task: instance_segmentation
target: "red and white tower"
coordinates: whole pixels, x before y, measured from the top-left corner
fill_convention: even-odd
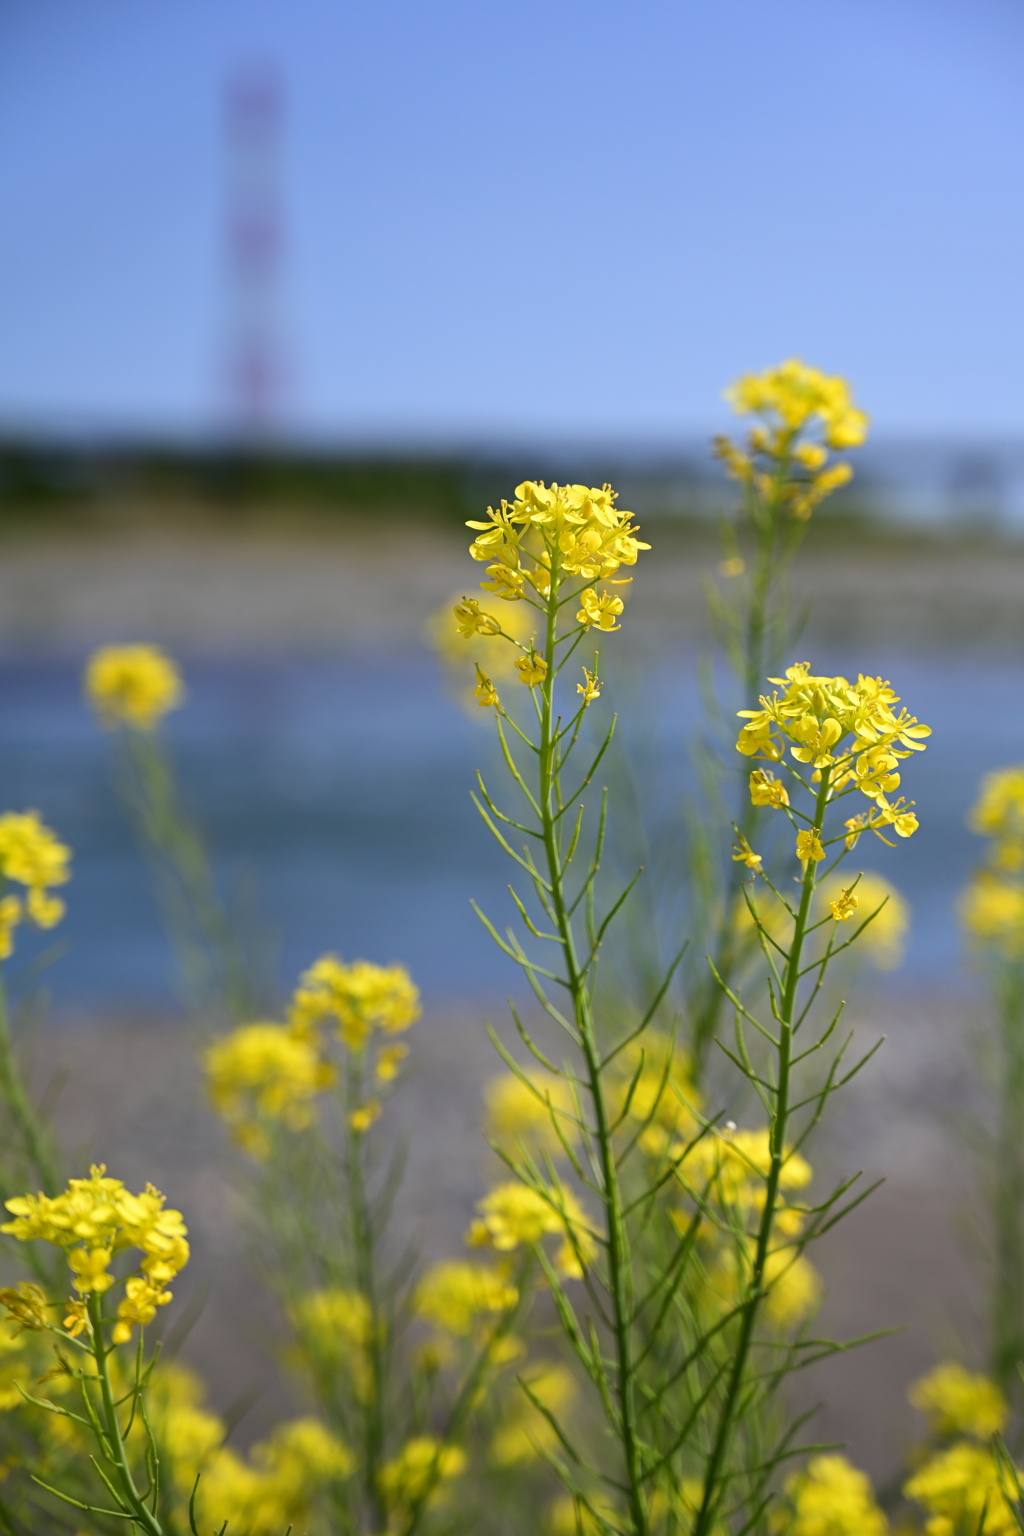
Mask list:
[[[228,402],[231,434],[252,441],[271,435],[279,424],[285,381],[285,362],[281,335],[280,292],[284,245],[281,157],[284,105],[280,74],[271,64],[259,62],[234,72],[227,82],[225,100],[227,179],[227,257],[230,311],[228,349]]]

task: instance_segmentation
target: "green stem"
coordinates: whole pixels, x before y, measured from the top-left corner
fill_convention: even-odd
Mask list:
[[[5,990],[0,982],[0,1087],[18,1131],[31,1166],[45,1193],[56,1194],[60,1181],[52,1151],[44,1144],[16,1062],[9,1025]]]
[[[384,1404],[384,1361],[377,1293],[373,1223],[363,1175],[362,1154],[362,1135],[353,1128],[350,1117],[361,1106],[363,1089],[362,1074],[363,1051],[351,1051],[348,1058],[347,1075],[347,1113],[346,1136],[347,1174],[357,1290],[365,1298],[368,1308],[370,1334],[366,1346],[370,1377],[367,1402],[362,1403],[365,1493],[373,1533],[385,1532],[387,1526],[387,1515],[380,1493],[380,1476],[385,1444]]]
[[[627,1485],[634,1536],[648,1536],[650,1525],[643,1488],[635,1402],[635,1376],[631,1350],[629,1253],[620,1187],[601,1072],[601,1057],[596,1038],[585,969],[580,967],[566,899],[560,850],[557,796],[558,766],[556,755],[554,706],[554,654],[558,608],[559,566],[557,545],[551,546],[551,581],[548,603],[545,653],[549,668],[542,683],[541,740],[539,759],[539,802],[552,908],[566,966],[566,976],[586,1067],[587,1082],[593,1105],[603,1197],[606,1211],[608,1277],[616,1358],[616,1390]]]
[[[134,1520],[148,1536],[163,1536],[163,1528],[153,1512],[149,1510],[135,1485],[122,1435],[107,1362],[112,1349],[107,1349],[104,1342],[104,1322],[101,1297],[95,1293],[90,1293],[88,1307],[92,1330],[92,1350],[99,1378],[105,1428],[104,1441],[100,1447],[102,1453],[114,1468],[124,1504]]]
[[[743,1310],[740,1331],[718,1427],[707,1466],[701,1505],[693,1530],[693,1536],[708,1536],[714,1521],[754,1329],[762,1300],[766,1265],[769,1254],[781,1174],[785,1158],[785,1143],[789,1114],[793,1027],[800,974],[800,963],[816,881],[814,862],[808,859],[804,873],[800,905],[796,917],[779,1009],[778,1079],[769,1137],[770,1165],[749,1288],[749,1298]],[[828,795],[830,769],[824,768],[815,807],[814,827],[820,837]]]
[[[1015,1400],[1019,1395],[1018,1363],[1024,1358],[1024,1330],[1021,1313],[1024,1279],[1024,1148],[1021,1138],[1021,1125],[1024,1118],[1024,988],[1019,967],[1007,967],[999,978],[997,990],[1000,1038],[999,1075],[999,1112],[993,1194],[995,1249],[991,1358],[992,1375],[1006,1394]]]

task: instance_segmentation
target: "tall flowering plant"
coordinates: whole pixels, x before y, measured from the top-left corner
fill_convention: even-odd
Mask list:
[[[722,523],[723,556],[718,569],[724,585],[707,584],[711,626],[729,670],[738,704],[755,707],[766,674],[776,670],[794,643],[802,618],[792,610],[788,573],[814,513],[827,498],[850,482],[854,473],[845,453],[865,442],[869,418],[855,405],[846,380],[790,359],[759,374],[745,374],[724,392],[727,401],[750,425],[741,441],[722,434],[714,440],[715,452],[739,491],[736,505]],[[765,802],[743,795],[735,805],[735,778],[728,763],[729,742],[717,739],[716,720],[709,720],[708,738],[696,744],[703,799],[699,813],[690,816],[691,877],[695,890],[689,918],[700,955],[710,947],[719,974],[728,981],[742,973],[743,961],[750,958],[749,927],[743,922],[737,875],[720,840],[720,828],[735,817],[741,836],[754,837]],[[697,1074],[702,1076],[725,997],[719,986],[699,967],[692,975],[688,993],[689,1032]]]
[[[485,1200],[478,1240],[499,1246],[532,1245],[567,1342],[591,1385],[617,1456],[598,1455],[556,1412],[547,1411],[558,1440],[549,1455],[566,1484],[578,1529],[637,1535],[686,1529],[696,1536],[757,1525],[768,1503],[777,1467],[798,1451],[791,1428],[761,1411],[788,1371],[834,1347],[804,1338],[795,1323],[812,1301],[815,1283],[803,1250],[842,1215],[848,1183],[816,1203],[799,1198],[811,1175],[799,1152],[828,1097],[851,1076],[839,1047],[823,1083],[806,1080],[837,1028],[836,1017],[805,1041],[827,967],[879,914],[859,909],[856,875],[838,889],[822,917],[813,897],[866,833],[909,837],[917,827],[912,805],[894,798],[901,760],[922,749],[928,729],[896,706],[898,697],[882,679],[814,676],[805,663],[789,668],[777,692],[743,713],[737,750],[768,765],[751,773],[751,800],[790,819],[803,874],[794,901],[768,881],[786,916],[787,931],[762,921],[754,888],[743,891],[766,965],[770,1019],[758,1018],[719,972],[715,978],[734,1014],[735,1043],[723,1048],[766,1112],[764,1130],[741,1131],[705,1115],[674,1029],[659,1026],[672,971],[637,1020],[606,1009],[597,976],[602,944],[633,883],[602,904],[598,883],[608,797],[587,840],[582,797],[611,739],[612,722],[573,775],[585,714],[601,693],[596,657],[563,704],[565,669],[589,630],[617,628],[621,601],[606,586],[644,547],[608,488],[524,484],[478,530],[473,556],[492,561],[483,590],[536,610],[536,632],[526,641],[509,635],[496,612],[467,597],[455,612],[460,628],[507,635],[529,703],[514,714],[485,675],[480,677],[481,705],[492,708],[516,803],[505,806],[480,778],[478,806],[484,821],[527,882],[511,894],[525,933],[482,919],[500,948],[521,968],[554,1033],[555,1046],[512,1010],[529,1069],[499,1045],[521,1093],[538,1114],[519,1113],[520,1135],[499,1148],[514,1179]],[[752,879],[761,878],[762,857],[738,830],[734,857]],[[835,827],[836,810],[851,795],[869,806]],[[551,1231],[562,1235],[561,1258],[543,1245]]]

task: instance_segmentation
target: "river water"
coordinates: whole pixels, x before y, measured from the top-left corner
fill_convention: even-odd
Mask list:
[[[497,953],[468,906],[473,896],[503,922],[512,914],[504,887],[510,871],[469,801],[474,769],[494,764],[489,719],[465,715],[426,649],[365,653],[352,648],[318,654],[200,653],[185,657],[190,699],[166,730],[188,802],[209,836],[224,881],[255,883],[263,923],[279,944],[280,985],[290,987],[298,970],[325,950],[408,965],[429,999],[500,996],[514,984],[510,963]],[[109,750],[79,696],[80,654],[62,653],[0,659],[0,774],[5,808],[34,807],[74,847],[67,920],[53,937],[63,952],[46,974],[54,1005],[64,1014],[167,1008],[173,1000],[173,969],[146,873],[111,787]],[[911,986],[963,974],[954,903],[980,846],[963,822],[982,772],[1024,758],[1024,661],[965,656],[873,658],[861,648],[856,659],[815,657],[815,667],[885,671],[913,713],[934,727],[929,749],[906,766],[903,790],[918,804],[921,832],[892,851],[873,839],[861,844],[857,864],[889,875],[911,903],[913,926],[900,978]],[[675,857],[680,802],[692,777],[686,744],[701,719],[692,653],[633,677],[618,691],[639,718],[625,732],[638,789],[663,859]],[[19,946],[19,961],[42,947],[27,937]]]

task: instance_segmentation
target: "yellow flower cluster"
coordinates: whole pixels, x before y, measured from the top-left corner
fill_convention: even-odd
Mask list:
[[[1009,1407],[997,1385],[981,1374],[972,1373],[955,1363],[944,1362],[912,1386],[908,1395],[911,1403],[925,1414],[931,1434],[939,1440],[954,1441],[930,1456],[903,1487],[905,1496],[922,1506],[929,1517],[925,1526],[927,1536],[957,1536],[980,1529],[984,1510],[984,1531],[1003,1536],[1018,1529],[1005,1497],[995,1457],[988,1441],[1005,1427]]]
[[[101,723],[108,728],[125,725],[143,731],[151,731],[167,712],[181,704],[184,690],[180,674],[174,662],[159,647],[135,644],[105,647],[96,651],[88,662],[85,675],[85,692]]]
[[[102,1294],[117,1282],[108,1268],[114,1256],[130,1248],[140,1249],[144,1256],[139,1266],[141,1273],[127,1279],[112,1336],[115,1343],[127,1342],[135,1326],[151,1322],[157,1308],[173,1299],[165,1288],[188,1261],[187,1231],[180,1212],[164,1209],[165,1197],[150,1185],[139,1195],[132,1195],[120,1180],[107,1177],[104,1165],[92,1166],[89,1179],[71,1179],[67,1192],[55,1197],[31,1194],[6,1200],[6,1207],[16,1219],[1,1226],[0,1231],[21,1241],[42,1240],[66,1251],[75,1289],[85,1295]],[[67,1330],[76,1335],[88,1325],[82,1303],[70,1303]]]
[[[867,433],[868,417],[852,403],[848,384],[841,377],[825,375],[793,358],[760,374],[743,375],[724,395],[738,414],[759,417],[742,448],[725,435],[715,438],[715,449],[730,476],[755,490],[767,505],[776,506],[798,520],[807,520],[819,502],[853,478],[848,462],[828,463],[830,451],[841,451],[862,445]]]
[[[584,1264],[591,1262],[596,1252],[596,1242],[585,1215],[572,1191],[560,1185],[553,1185],[543,1193],[519,1182],[507,1182],[493,1188],[476,1206],[481,1216],[471,1224],[466,1240],[473,1246],[489,1246],[500,1252],[510,1252],[524,1245],[538,1247],[547,1235],[559,1235],[564,1239],[554,1258],[555,1268],[566,1278],[582,1278]]]
[[[902,961],[904,944],[909,927],[909,909],[906,901],[889,881],[872,871],[860,874],[852,888],[844,886],[839,876],[831,876],[816,889],[815,898],[819,918],[829,911],[838,922],[849,921],[855,914],[860,921],[876,912],[863,930],[856,949],[866,955],[877,969],[884,971],[895,969]]]
[[[958,1435],[968,1435],[985,1441],[1004,1429],[1008,1416],[1008,1405],[999,1387],[983,1374],[970,1372],[955,1362],[944,1362],[913,1384],[908,1394],[910,1403],[925,1414],[930,1434],[943,1439]]]
[[[492,1079],[485,1085],[484,1096],[486,1109],[485,1128],[489,1141],[507,1154],[513,1154],[520,1144],[533,1154],[540,1152],[556,1156],[563,1151],[563,1139],[571,1145],[577,1140],[576,1108],[570,1086],[562,1079],[535,1069],[522,1074],[504,1073]]]
[[[429,1436],[419,1436],[408,1441],[397,1456],[382,1467],[380,1477],[380,1492],[388,1509],[394,1512],[406,1510],[421,1499],[436,1479],[440,1485],[461,1475],[466,1465],[465,1453],[458,1446],[446,1445]],[[427,1502],[433,1503],[443,1490],[436,1486]]]
[[[268,1122],[279,1122],[294,1132],[307,1128],[314,1120],[316,1096],[334,1084],[338,1076],[317,1026],[333,1019],[340,1039],[352,1051],[363,1051],[375,1027],[390,1036],[407,1028],[420,1014],[419,992],[402,966],[381,967],[362,960],[346,965],[335,955],[327,954],[304,972],[294,993],[285,1023],[259,1022],[243,1025],[207,1048],[204,1061],[209,1092],[215,1108],[229,1126],[235,1141],[254,1157],[264,1158],[269,1150]],[[383,1044],[376,1057],[375,1076],[380,1084],[393,1082],[409,1049],[402,1042]],[[348,1120],[355,1133],[364,1134],[381,1114],[381,1103],[373,1097],[353,1110]]]
[[[787,1478],[784,1487],[789,1509],[786,1513],[779,1511],[772,1523],[773,1529],[791,1536],[885,1536],[889,1529],[888,1520],[876,1502],[869,1478],[840,1455],[828,1454],[813,1457],[803,1469]]]
[[[745,722],[738,733],[737,750],[747,756],[782,762],[787,742],[793,759],[813,768],[812,781],[817,782],[823,769],[829,769],[833,791],[853,786],[874,803],[871,811],[847,822],[847,845],[852,847],[863,830],[872,830],[886,842],[882,829],[890,826],[901,837],[909,837],[919,826],[911,804],[886,798],[900,784],[899,761],[925,748],[923,739],[932,731],[903,709],[897,715],[892,707],[900,700],[887,682],[861,674],[853,685],[843,676],[828,677],[811,674],[808,662],[788,667],[784,678],[769,678],[785,691],[760,698],[760,709],[737,712]],[[750,783],[754,804],[786,805],[771,775],[761,771]],[[817,860],[823,857],[823,848],[814,846],[814,833],[798,833],[798,857]]]
[[[392,1034],[405,1030],[419,1017],[421,1011],[418,990],[402,965],[381,967],[366,961],[357,961],[346,965],[335,955],[329,954],[320,958],[302,975],[289,1011],[289,1023],[298,1033],[304,1034],[328,1018],[335,1021],[340,1039],[351,1050],[362,1050],[375,1027]]]
[[[277,1536],[293,1525],[303,1530],[314,1498],[352,1475],[356,1463],[349,1448],[316,1419],[302,1418],[280,1425],[269,1439],[253,1447],[248,1463],[229,1448],[220,1449],[200,1481],[198,1503],[205,1520],[204,1529],[217,1529],[224,1520],[249,1536]]]
[[[503,1275],[492,1268],[457,1260],[440,1262],[427,1271],[417,1286],[413,1301],[413,1311],[420,1318],[441,1330],[460,1336],[469,1336],[479,1318],[505,1312],[516,1304],[519,1292]]]
[[[961,921],[971,941],[1012,962],[1024,956],[1024,767],[1016,766],[985,775],[978,798],[967,819],[971,829],[989,839],[984,866],[976,871],[962,896],[960,906]]]
[[[235,1141],[253,1156],[262,1157],[270,1150],[264,1120],[281,1121],[289,1130],[302,1130],[312,1122],[314,1097],[333,1084],[336,1074],[333,1065],[322,1059],[314,1042],[277,1023],[264,1022],[244,1025],[212,1044],[205,1053],[204,1065],[212,1104],[230,1128]]]
[[[25,886],[28,891],[24,899],[12,894],[0,897],[0,959],[9,957],[13,949],[13,930],[25,915],[39,927],[47,929],[56,925],[64,915],[64,902],[50,893],[52,887],[66,883],[70,876],[69,863],[72,853],[41,820],[37,812],[29,810],[22,813],[7,812],[0,816],[0,878]]]
[[[749,1268],[757,1225],[764,1207],[771,1157],[768,1131],[730,1130],[709,1132],[690,1149],[681,1165],[682,1180],[695,1199],[711,1201],[720,1213],[720,1226],[710,1227],[704,1237],[713,1246],[706,1265],[708,1287],[719,1302],[733,1305],[740,1299],[750,1279]],[[792,1245],[804,1226],[807,1213],[798,1205],[787,1204],[782,1195],[806,1188],[813,1176],[811,1167],[799,1154],[787,1149],[779,1180],[775,1228],[783,1242],[768,1254],[764,1278],[766,1291],[765,1316],[780,1330],[800,1321],[820,1299],[821,1284],[815,1268]],[[691,1216],[683,1210],[672,1213],[677,1226],[683,1231]],[[722,1240],[725,1233],[731,1234],[732,1242]]]

